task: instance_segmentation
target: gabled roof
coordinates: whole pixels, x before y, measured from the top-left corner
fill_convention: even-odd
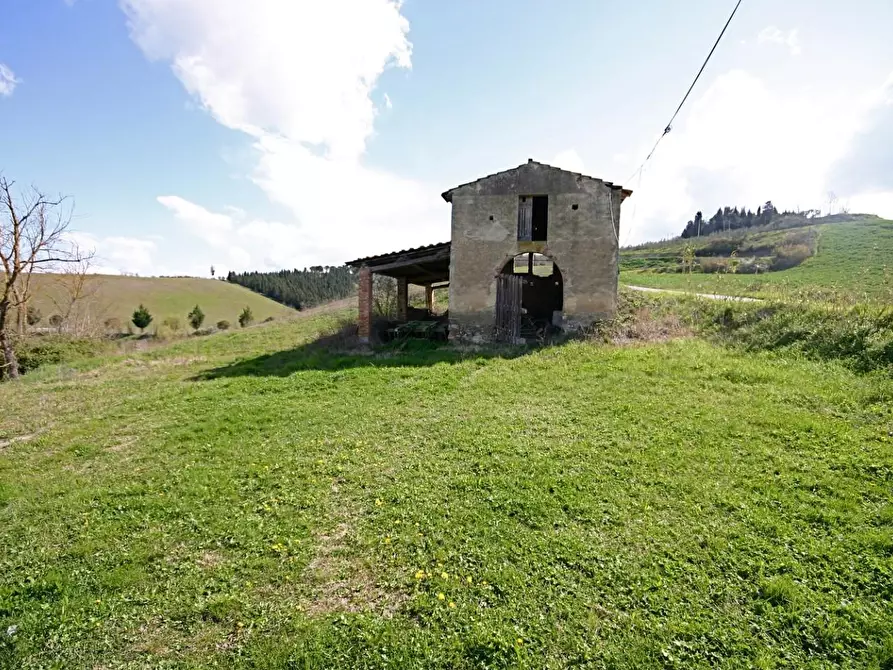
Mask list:
[[[371,272],[397,278],[406,278],[410,283],[427,284],[449,281],[449,272],[451,243],[447,242],[408,249],[357,259],[346,263],[347,266],[358,268],[368,268]]]
[[[345,265],[353,267],[371,266],[388,264],[396,260],[406,259],[423,258],[434,254],[445,253],[449,253],[452,242],[444,242],[406,249],[393,252],[360,258],[345,263]]]
[[[528,159],[527,163],[522,164],[516,167],[506,170],[488,175],[480,178],[457,186],[444,192],[442,196],[445,201],[451,203],[453,192],[459,189],[484,182],[493,179],[505,176],[513,172],[525,169],[528,166],[534,166],[579,178],[600,182],[613,189],[621,192],[622,200],[632,195],[632,190],[625,189],[621,186],[597,178],[566,170]]]

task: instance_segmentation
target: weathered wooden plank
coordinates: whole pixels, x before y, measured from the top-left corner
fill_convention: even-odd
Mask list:
[[[532,241],[533,204],[533,197],[521,197],[519,201],[518,220],[518,241]]]

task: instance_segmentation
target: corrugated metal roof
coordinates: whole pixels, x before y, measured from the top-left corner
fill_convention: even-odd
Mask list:
[[[382,254],[365,257],[346,262],[346,266],[368,265],[370,261],[383,261],[404,255],[422,252],[432,252],[442,250],[449,250],[451,246],[451,242],[446,242],[442,243],[438,243]]]
[[[536,161],[529,158],[527,162],[516,167],[487,175],[483,177],[461,184],[446,191],[441,195],[446,202],[451,202],[452,192],[458,189],[475,184],[482,181],[518,170],[528,165],[533,165],[558,171],[592,180],[601,182],[613,189],[622,191],[625,198],[632,194],[632,191],[623,187],[601,179],[580,173],[567,170]]]

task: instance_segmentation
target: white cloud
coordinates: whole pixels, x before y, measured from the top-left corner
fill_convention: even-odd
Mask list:
[[[772,25],[763,29],[758,35],[757,40],[759,44],[774,44],[786,46],[792,56],[798,56],[802,54],[802,49],[799,38],[799,33],[797,29],[792,29],[786,32],[781,30],[776,26]]]
[[[439,189],[367,167],[362,160],[377,112],[371,93],[388,67],[410,68],[409,26],[397,0],[343,0],[339,2],[293,2],[289,0],[122,0],[133,38],[148,57],[167,60],[183,85],[220,124],[251,136],[257,164],[249,176],[274,201],[288,207],[296,220],[262,227],[258,221],[238,229],[253,239],[267,235],[263,254],[240,238],[253,263],[276,262],[286,266],[339,262],[370,253],[436,241],[448,234],[449,209],[438,198]],[[173,195],[159,200],[207,242],[217,246],[239,217],[212,213]]]
[[[66,236],[82,253],[94,255],[90,265],[90,271],[99,274],[138,274],[142,275],[165,274],[168,270],[158,264],[155,256],[159,246],[154,239],[119,236],[103,237],[81,232],[71,232]]]
[[[840,199],[848,204],[850,211],[875,213],[889,218],[893,217],[893,158],[888,149],[893,139],[893,73],[880,88],[870,93],[860,105],[865,111],[843,156],[832,165],[826,180],[828,190],[836,193]]]
[[[742,205],[754,208],[769,198],[781,208],[818,207],[825,201],[826,181],[832,165],[845,153],[860,122],[864,109],[852,100],[835,105],[795,92],[771,89],[759,78],[740,69],[718,76],[702,95],[692,103],[687,115],[663,141],[641,177],[623,185],[635,190],[633,198],[624,206],[621,241],[629,243],[676,235],[699,208],[707,215],[721,205]],[[646,155],[653,141],[642,146],[639,155]]]
[[[560,152],[549,161],[550,165],[574,172],[580,173],[584,173],[584,162],[575,149],[568,149]]]
[[[21,80],[17,79],[14,73],[7,65],[0,63],[0,96],[4,97],[8,97],[12,95],[15,89]]]
[[[216,247],[225,245],[230,237],[233,227],[233,220],[231,216],[226,214],[215,214],[202,207],[177,196],[158,196],[157,201],[170,210],[179,221],[185,224],[192,233]]]

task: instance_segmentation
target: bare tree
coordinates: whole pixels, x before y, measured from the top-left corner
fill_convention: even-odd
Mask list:
[[[94,276],[90,274],[91,266],[91,258],[73,259],[64,274],[57,274],[54,289],[47,292],[68,330],[76,335],[91,334],[99,328],[98,319],[101,315],[101,311],[94,314],[93,311],[96,295],[101,287],[101,282]]]
[[[53,200],[35,187],[15,193],[15,183],[0,175],[0,262],[2,266],[2,278],[0,282],[0,352],[3,358],[0,362],[0,379],[19,377],[19,367],[12,344],[12,314],[14,309],[24,313],[30,293],[32,275],[36,272],[57,270],[72,263],[79,263],[87,259],[67,237],[66,233],[71,221],[72,208],[69,199],[61,196]]]
[[[829,216],[834,214],[834,208],[838,201],[838,197],[834,191],[828,191],[827,197],[828,199],[828,214]]]

